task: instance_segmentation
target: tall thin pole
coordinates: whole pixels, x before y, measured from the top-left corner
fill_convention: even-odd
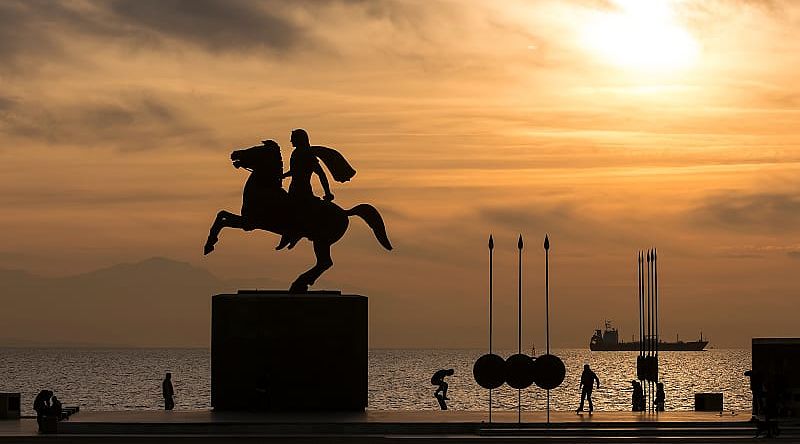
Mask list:
[[[656,249],[653,250],[654,278],[654,294],[655,304],[654,303],[655,310],[655,347],[656,357],[658,357],[659,351],[659,343],[660,339],[659,330],[659,314],[658,291],[659,293],[658,284],[658,278],[657,274],[658,268],[657,255],[657,251]],[[656,370],[656,383],[658,380],[658,373]]]
[[[639,355],[637,361],[637,379],[641,380],[643,374],[644,364],[644,310],[643,277],[643,255],[641,250],[639,250],[637,258],[637,286],[638,312],[639,342]]]
[[[651,252],[649,249],[646,254],[647,270],[646,290],[647,302],[647,334],[646,338],[647,344],[647,356],[649,359],[652,355],[651,341],[652,335],[652,303],[651,296],[652,298],[651,283]],[[650,400],[652,389],[649,374],[646,375],[648,392],[646,397],[648,405],[647,410],[651,410]]]
[[[549,250],[550,246],[549,237],[546,233],[544,241],[544,247],[546,255],[546,274],[545,272],[546,280],[545,284],[546,290],[546,354],[550,354],[549,322]],[[546,405],[547,415],[547,423],[549,426],[550,420],[550,391],[548,388],[547,393]]]
[[[488,242],[489,256],[489,354],[492,354],[492,348],[493,340],[492,342],[493,322],[493,253],[494,243],[492,235],[490,234]],[[489,391],[489,423],[492,423],[492,388]]]
[[[654,247],[653,254],[654,282],[654,295],[655,303],[654,307],[655,313],[655,347],[654,376],[656,387],[659,381],[659,328],[658,326],[659,322],[658,287],[658,281],[657,272],[658,268],[657,255],[657,251]],[[658,409],[655,405],[654,408],[655,412],[658,413]]]
[[[643,252],[639,251],[637,262],[637,285],[639,308],[639,355],[642,356],[644,350],[643,345],[643,314],[644,310],[643,301],[643,295],[642,270],[643,262],[642,253]]]
[[[649,250],[645,250],[644,254],[644,258],[643,283],[645,309],[644,318],[645,327],[644,344],[644,352],[645,356],[644,363],[643,374],[645,378],[644,385],[646,409],[649,413],[649,378],[647,374],[647,364],[649,357],[649,280]]]
[[[522,326],[522,261],[523,239],[520,233],[518,240],[518,313],[518,354],[521,354]],[[518,389],[518,423],[521,423],[521,389]]]

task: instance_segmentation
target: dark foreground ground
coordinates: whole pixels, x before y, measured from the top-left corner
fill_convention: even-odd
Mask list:
[[[141,443],[180,442],[215,443],[231,442],[296,443],[403,443],[448,442],[516,443],[532,440],[548,442],[753,442],[755,430],[747,415],[689,412],[669,412],[656,415],[627,412],[599,412],[594,415],[554,412],[548,427],[544,412],[523,413],[518,425],[516,412],[495,412],[490,425],[487,412],[373,411],[361,413],[277,414],[198,411],[185,412],[142,411],[138,412],[82,412],[59,424],[59,434],[41,435],[37,433],[35,420],[30,418],[17,421],[0,421],[0,442],[14,442],[103,443],[108,442]],[[778,440],[784,442],[800,442],[800,424],[785,422]]]

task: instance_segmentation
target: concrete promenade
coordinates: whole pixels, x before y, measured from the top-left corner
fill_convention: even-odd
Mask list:
[[[17,421],[0,421],[0,442],[127,442],[173,442],[186,440],[211,443],[235,441],[312,443],[329,442],[369,443],[374,442],[454,442],[477,441],[488,443],[519,443],[521,438],[544,442],[750,442],[754,434],[754,428],[748,421],[750,415],[689,412],[667,412],[656,415],[627,412],[597,412],[593,415],[564,412],[552,412],[550,425],[545,425],[545,412],[522,412],[522,424],[518,424],[516,411],[493,412],[493,424],[488,424],[488,413],[457,411],[369,411],[362,413],[314,413],[281,414],[237,412],[190,411],[151,411],[89,412],[83,411],[60,423],[58,435],[39,435],[36,430],[36,421],[30,418]],[[780,440],[791,441],[800,437],[790,428],[784,430]]]

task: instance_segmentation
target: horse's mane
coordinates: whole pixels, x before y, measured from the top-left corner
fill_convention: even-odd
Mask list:
[[[280,146],[273,142],[273,143],[260,146],[253,148],[258,148],[259,157],[262,157],[263,167],[266,173],[272,175],[282,176],[283,172],[283,163]]]

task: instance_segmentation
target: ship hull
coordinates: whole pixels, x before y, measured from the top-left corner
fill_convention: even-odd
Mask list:
[[[692,341],[690,342],[660,342],[658,345],[658,351],[703,351],[707,345],[709,341]],[[639,351],[640,347],[639,342],[624,342],[626,343],[609,344],[595,343],[590,345],[590,351]]]

